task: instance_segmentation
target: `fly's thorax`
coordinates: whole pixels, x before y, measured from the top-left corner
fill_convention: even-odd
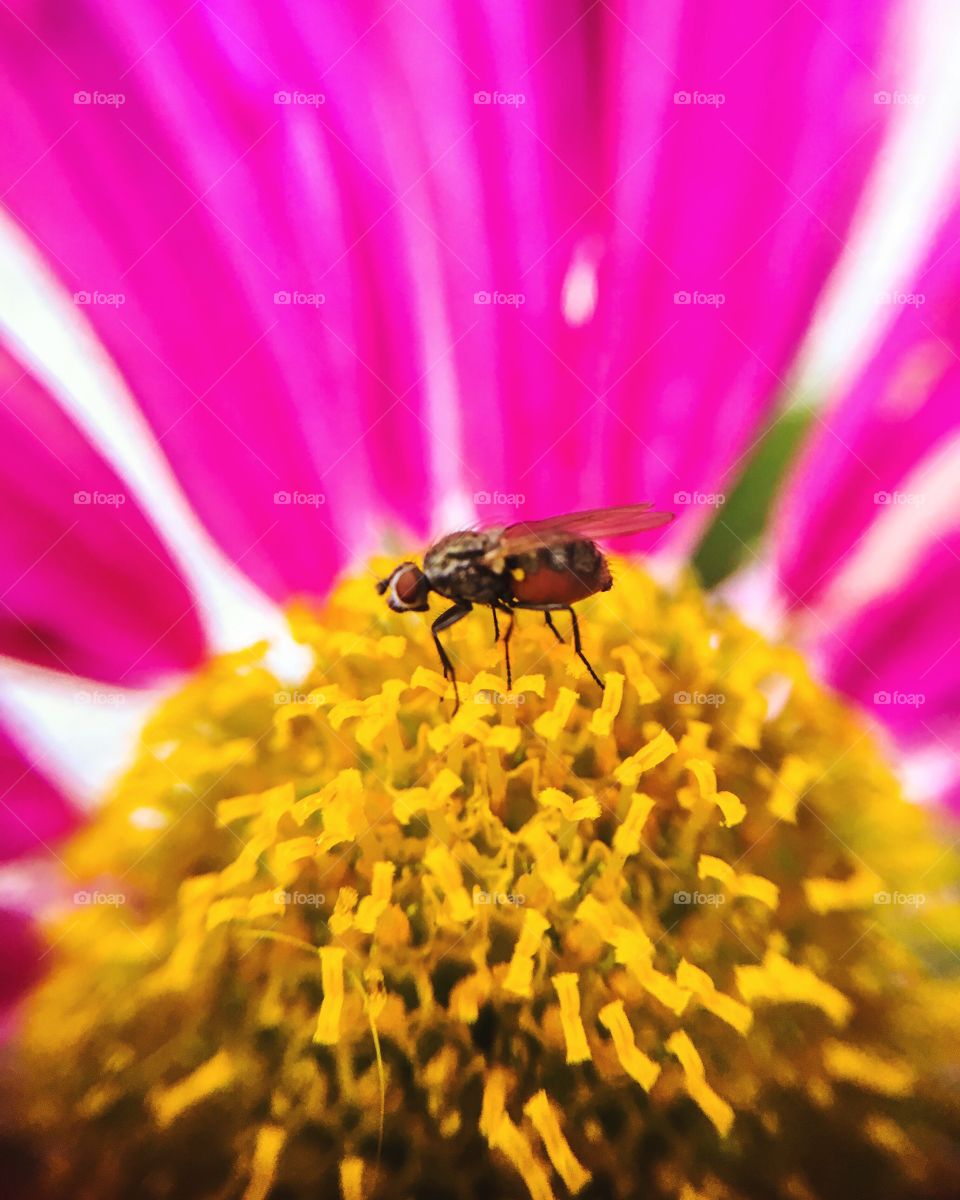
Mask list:
[[[505,560],[497,554],[501,530],[492,529],[483,531],[467,530],[449,534],[430,547],[424,558],[424,571],[433,589],[440,594],[451,599],[483,604],[492,602],[503,597],[505,585]]]

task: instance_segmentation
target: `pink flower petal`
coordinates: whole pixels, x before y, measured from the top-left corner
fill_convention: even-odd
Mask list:
[[[0,498],[5,517],[0,526],[0,652],[51,668],[132,686],[149,681],[166,672],[195,665],[204,653],[204,640],[191,595],[150,523],[115,473],[39,383],[0,347]]]
[[[896,304],[897,316],[871,361],[815,430],[784,495],[773,541],[777,569],[790,605],[796,608],[820,603],[872,524],[902,503],[912,505],[917,535],[921,539],[935,498],[903,493],[906,485],[917,470],[960,425],[960,207],[947,220],[910,290],[892,294],[888,299]]]
[[[52,843],[74,830],[81,817],[55,785],[46,778],[39,769],[26,758],[4,729],[0,725],[0,862],[41,850],[49,850]]]
[[[960,524],[951,536],[938,540],[897,590],[878,599],[831,632],[826,639],[831,680],[837,688],[860,701],[891,729],[900,744],[907,748],[939,744],[946,749],[955,736],[960,715],[960,678],[957,671],[957,598],[960,593]]]
[[[3,953],[0,957],[0,1045],[7,1040],[14,1028],[16,1017],[14,1006],[26,990],[39,978],[41,971],[42,940],[28,917],[19,912],[0,908],[0,943],[3,947]]]
[[[72,291],[122,294],[123,305],[91,304],[90,317],[140,401],[201,517],[235,560],[274,595],[324,587],[374,511],[423,529],[434,502],[458,483],[529,511],[714,490],[768,410],[841,242],[883,124],[873,97],[886,6],[823,0],[783,10],[771,0],[749,0],[730,21],[728,5],[634,3],[618,7],[538,0],[517,9],[494,4],[304,5],[200,4],[174,15],[166,4],[110,5],[92,0],[30,33],[8,18],[3,99],[7,133],[0,178],[7,204],[44,248]],[[674,292],[724,293],[724,307],[674,304]],[[673,103],[682,91],[724,94],[724,106]],[[274,303],[276,293],[323,295],[325,303]]]

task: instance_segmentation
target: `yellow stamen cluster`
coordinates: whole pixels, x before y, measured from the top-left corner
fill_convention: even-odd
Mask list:
[[[448,1197],[724,1199],[960,1195],[960,1171],[949,1147],[957,1132],[958,921],[948,887],[957,864],[899,792],[870,738],[847,709],[812,682],[794,651],[767,643],[685,581],[670,591],[623,562],[615,589],[582,606],[586,651],[605,678],[604,694],[533,614],[522,614],[511,646],[519,676],[510,692],[483,612],[448,635],[463,680],[460,712],[436,666],[425,619],[391,614],[366,578],[344,582],[322,610],[292,613],[292,630],[313,655],[308,676],[293,690],[265,668],[263,645],[212,663],[162,706],[145,730],[136,762],[94,822],[65,853],[68,870],[113,901],[73,907],[49,927],[51,975],[29,1000],[5,1086],[3,1137],[32,1164],[31,1195],[166,1200]]]

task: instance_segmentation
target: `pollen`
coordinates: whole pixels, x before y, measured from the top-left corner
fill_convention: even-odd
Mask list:
[[[812,680],[796,650],[766,641],[686,579],[666,588],[623,561],[613,589],[578,606],[585,653],[604,679],[603,692],[533,612],[516,614],[512,689],[482,613],[444,634],[461,681],[460,711],[437,663],[427,614],[393,614],[365,577],[344,580],[323,605],[297,607],[288,618],[309,664],[298,678],[277,678],[262,644],[212,661],[159,706],[144,728],[133,765],[63,855],[69,887],[124,895],[124,904],[73,906],[48,918],[49,974],[28,999],[0,1079],[3,1145],[23,1148],[32,1196],[124,1200],[148,1190],[175,1199],[391,1200],[400,1196],[557,1200],[573,1195],[674,1200],[835,1200],[960,1195],[951,1065],[960,1059],[960,907],[951,886],[960,873],[951,838],[909,804],[860,719]],[[785,701],[770,704],[770,680],[786,680]]]

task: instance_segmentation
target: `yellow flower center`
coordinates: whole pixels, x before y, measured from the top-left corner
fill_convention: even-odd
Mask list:
[[[618,563],[616,588],[581,606],[586,652],[606,682],[602,695],[579,660],[532,614],[520,614],[511,648],[517,676],[509,693],[488,614],[480,610],[446,635],[462,683],[460,712],[437,666],[426,617],[391,614],[366,577],[342,583],[321,611],[294,611],[292,631],[312,652],[313,668],[293,689],[264,667],[264,646],[215,660],[161,707],[145,730],[135,764],[65,858],[92,897],[50,926],[52,973],[30,1000],[19,1042],[10,1136],[33,1145],[37,1195],[191,1197],[553,1197],[907,1196],[941,1166],[946,1063],[956,1059],[956,910],[943,893],[956,865],[900,791],[856,717],[812,681],[795,650],[769,644],[687,582],[665,591],[634,565]]]

